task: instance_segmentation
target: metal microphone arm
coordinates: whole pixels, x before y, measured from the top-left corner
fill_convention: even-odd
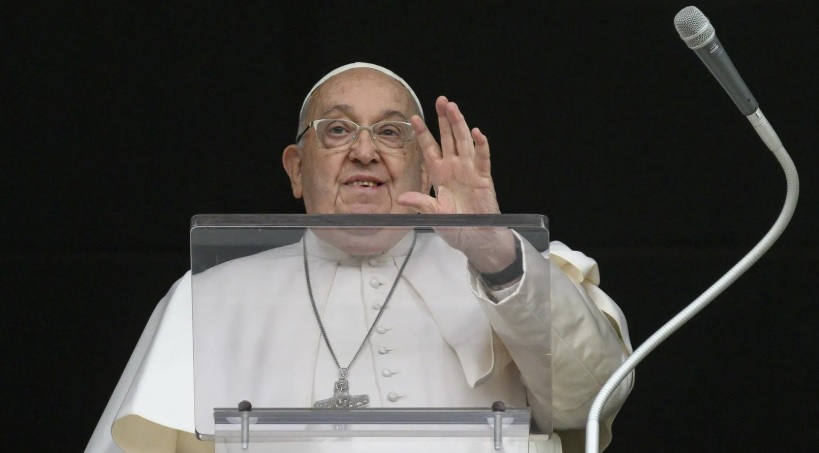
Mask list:
[[[723,276],[700,296],[658,330],[636,349],[612,375],[603,386],[592,404],[587,421],[586,434],[586,453],[599,453],[599,424],[601,413],[606,402],[623,379],[649,354],[665,340],[704,308],[763,256],[784,231],[791,219],[797,203],[799,188],[798,174],[794,164],[761,111],[758,110],[747,117],[761,137],[770,147],[769,143],[779,143],[778,149],[770,149],[779,162],[785,174],[787,189],[784,205],[775,223],[759,243]]]
[[[776,221],[769,231],[756,245],[753,249],[701,295],[647,339],[612,375],[600,390],[591,407],[587,421],[586,434],[586,453],[597,453],[599,449],[599,422],[604,405],[622,380],[649,354],[665,340],[704,308],[752,266],[777,240],[790,222],[797,203],[799,188],[799,178],[794,164],[775,132],[759,109],[755,108],[754,112],[745,115],[760,137],[779,162],[785,174],[787,190],[783,207]],[[690,7],[682,10],[678,17],[690,9]],[[707,21],[702,13],[693,9]]]

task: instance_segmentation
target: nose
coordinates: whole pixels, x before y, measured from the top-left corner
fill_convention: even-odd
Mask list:
[[[363,164],[368,164],[380,161],[380,155],[374,141],[372,133],[370,130],[362,129],[351,146],[348,156],[351,160],[357,161]]]

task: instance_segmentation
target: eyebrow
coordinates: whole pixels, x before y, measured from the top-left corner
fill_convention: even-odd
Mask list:
[[[354,111],[353,107],[347,104],[337,104],[325,110],[321,113],[322,117],[332,113],[337,112],[344,114],[348,116],[353,116],[350,114]],[[389,118],[393,118],[397,117],[401,119],[406,122],[408,122],[407,116],[403,112],[396,110],[388,109],[382,111],[379,117],[380,119],[379,121]]]

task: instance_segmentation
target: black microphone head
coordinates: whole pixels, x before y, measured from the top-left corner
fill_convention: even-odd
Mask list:
[[[707,44],[715,35],[715,30],[706,16],[697,8],[693,6],[688,6],[680,11],[674,18],[675,27],[681,37],[691,49],[697,49]]]

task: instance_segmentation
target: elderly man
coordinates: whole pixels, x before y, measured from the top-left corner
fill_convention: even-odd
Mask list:
[[[411,234],[386,235],[381,239],[316,230],[307,232],[301,243],[230,262],[205,272],[197,289],[218,313],[208,331],[227,327],[237,308],[230,295],[245,288],[255,289],[241,301],[258,310],[259,317],[279,324],[243,325],[246,336],[270,334],[268,344],[278,344],[286,323],[308,331],[315,346],[269,352],[271,363],[296,363],[286,370],[301,384],[271,386],[262,397],[280,407],[333,406],[331,389],[351,383],[353,393],[367,393],[353,405],[412,407],[485,406],[496,400],[531,407],[536,424],[549,416],[546,398],[550,398],[555,434],[539,448],[550,451],[582,451],[585,416],[598,389],[631,350],[622,312],[596,285],[599,278],[594,260],[553,242],[549,261],[509,229],[484,231],[440,232],[438,240],[418,240]],[[282,159],[295,197],[303,198],[307,214],[496,214],[500,212],[491,176],[488,139],[477,128],[470,130],[457,105],[440,96],[434,104],[441,134],[440,147],[425,125],[421,105],[410,86],[389,69],[358,62],[334,70],[315,85],[302,106],[296,143],[285,148]],[[117,451],[106,432],[113,424],[113,438],[125,451],[196,451],[212,449],[214,445],[192,439],[193,424],[190,355],[191,279],[188,275],[173,287],[153,316],[86,451]],[[412,394],[383,391],[376,363],[391,349],[377,346],[372,338],[375,323],[352,330],[347,319],[374,318],[358,303],[349,304],[347,283],[361,280],[370,255],[390,257],[393,292],[377,307],[376,322],[393,296],[406,336],[425,334],[424,351],[401,351],[410,366],[399,371],[409,386],[416,385]],[[607,406],[600,438],[603,446],[609,444],[611,421],[631,388],[631,379],[625,380]],[[540,344],[551,338],[553,379],[543,378],[549,358]],[[454,288],[444,299],[433,290],[442,280]],[[288,305],[269,303],[273,291],[287,294]],[[543,313],[541,301],[545,290],[551,293],[551,312]],[[468,269],[468,279],[451,269]],[[210,374],[216,387],[229,387]],[[214,356],[215,365],[225,358]]]

